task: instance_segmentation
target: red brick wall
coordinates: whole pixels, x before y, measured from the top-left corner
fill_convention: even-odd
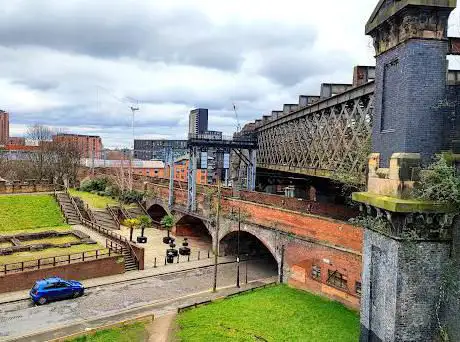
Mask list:
[[[0,293],[27,289],[31,288],[36,280],[54,276],[59,276],[66,279],[81,280],[118,274],[124,273],[125,271],[123,262],[118,263],[116,259],[121,258],[115,256],[94,260],[64,265],[55,267],[9,274],[0,277]]]
[[[289,282],[292,286],[310,291],[315,293],[324,295],[331,299],[339,301],[352,308],[359,309],[360,301],[355,288],[356,282],[361,282],[361,277],[362,261],[360,255],[345,252],[312,244],[311,246],[306,246],[295,243],[290,243],[285,250],[285,260],[291,271]],[[339,272],[346,277],[347,283],[347,289],[339,289],[327,283],[329,270]],[[311,275],[313,265],[321,267],[321,280],[314,280]]]
[[[8,185],[4,182],[0,182],[0,194],[24,193],[45,192],[50,192],[54,191],[54,184],[31,183],[9,184]]]
[[[351,225],[345,222],[311,216],[307,214],[270,207],[264,205],[232,199],[223,199],[223,212],[230,212],[231,208],[237,209],[240,208],[243,216],[247,215],[246,221],[260,225],[274,228],[311,239],[346,248],[359,252],[362,250],[363,233],[362,229]]]
[[[336,204],[322,203],[302,199],[290,198],[283,196],[258,192],[244,191],[240,191],[240,198],[247,201],[259,203],[290,210],[317,215],[329,217],[342,220],[346,220],[358,216],[359,210]]]

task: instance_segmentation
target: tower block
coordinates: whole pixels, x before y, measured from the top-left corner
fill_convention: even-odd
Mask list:
[[[366,26],[366,34],[373,37],[376,55],[375,106],[372,137],[372,154],[369,159],[368,191],[353,194],[353,199],[359,202],[364,215],[372,218],[364,233],[361,312],[361,341],[436,341],[440,334],[438,317],[443,314],[439,307],[444,268],[451,261],[454,239],[456,213],[446,205],[414,199],[411,191],[417,181],[421,169],[429,163],[435,154],[443,150],[445,140],[443,134],[447,121],[447,116],[439,105],[446,98],[447,82],[447,56],[448,51],[447,26],[449,15],[456,6],[456,0],[380,0]],[[451,340],[460,341],[459,329],[454,326],[460,326],[459,310],[445,317],[445,324],[450,327]]]

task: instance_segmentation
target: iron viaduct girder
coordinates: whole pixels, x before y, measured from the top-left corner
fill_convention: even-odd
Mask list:
[[[352,172],[364,172],[366,159],[362,157],[363,148],[369,144],[372,127],[372,117],[374,106],[374,82],[370,82],[346,92],[308,106],[256,128],[259,148],[257,162],[257,166],[269,169],[330,178],[335,171]]]

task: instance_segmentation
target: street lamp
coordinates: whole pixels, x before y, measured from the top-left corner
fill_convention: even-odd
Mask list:
[[[240,239],[241,223],[241,219],[240,214],[241,210],[242,209],[238,208],[238,224],[237,243],[237,288],[240,288]]]

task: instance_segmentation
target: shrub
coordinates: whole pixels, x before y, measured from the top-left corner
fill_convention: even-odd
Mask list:
[[[143,192],[140,192],[136,190],[133,190],[129,191],[125,191],[125,192],[121,194],[120,199],[122,202],[126,204],[135,203],[139,201],[142,201],[144,194]]]
[[[165,215],[161,221],[161,226],[165,229],[169,231],[173,227],[174,223],[174,220],[172,216],[170,215]]]
[[[420,180],[414,190],[414,196],[419,199],[448,203],[460,207],[460,178],[457,174],[456,170],[451,161],[448,160],[447,156],[441,155],[437,155],[435,162],[429,165],[427,169],[421,172]]]
[[[105,188],[105,195],[109,197],[118,197],[120,193],[119,189],[115,186],[114,185],[110,185]]]
[[[105,191],[106,187],[110,184],[107,178],[97,178],[95,179],[87,180],[82,182],[80,189],[82,191],[89,192],[93,193],[94,190],[97,193],[99,191]]]

